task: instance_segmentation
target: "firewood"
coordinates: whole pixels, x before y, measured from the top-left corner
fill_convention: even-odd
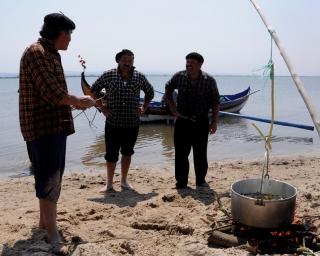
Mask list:
[[[245,244],[247,241],[246,239],[240,238],[235,236],[231,234],[227,234],[219,231],[214,231],[210,233],[208,239],[208,244],[210,244],[225,247],[233,247]]]

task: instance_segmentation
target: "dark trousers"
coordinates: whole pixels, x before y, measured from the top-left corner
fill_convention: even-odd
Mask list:
[[[123,156],[130,156],[134,154],[134,148],[138,135],[139,130],[139,126],[133,127],[113,127],[106,123],[105,128],[105,142],[106,150],[105,159],[106,161],[116,163],[118,160],[119,154],[119,150]]]
[[[28,148],[30,152],[31,160],[34,168],[35,188],[36,192],[36,196],[40,199],[45,199],[52,202],[57,203],[60,195],[61,189],[61,184],[62,178],[64,171],[65,166],[66,144],[67,136],[63,134],[52,134],[50,135],[46,135],[40,138],[30,142],[28,142]]]
[[[175,124],[174,135],[175,157],[175,176],[177,183],[177,187],[182,187],[186,186],[188,182],[189,166],[189,162],[188,157],[192,148],[193,149],[194,165],[195,172],[196,178],[196,184],[200,184],[204,182],[208,167],[207,156],[207,147],[208,141],[209,123],[207,118],[199,119],[194,122],[193,121],[180,118],[178,118]]]

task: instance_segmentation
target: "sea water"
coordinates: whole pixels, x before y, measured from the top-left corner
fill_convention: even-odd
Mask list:
[[[18,78],[1,78],[0,83],[0,100],[1,104],[0,113],[0,176],[5,177],[29,173],[29,163],[25,144],[20,132],[18,113]],[[264,142],[252,124],[256,123],[266,135],[270,126],[269,124],[233,117],[220,117],[217,133],[209,136],[208,149],[208,161],[213,161],[230,159],[237,160],[256,158],[263,158],[265,150]],[[99,113],[95,114],[95,110],[91,109],[74,118],[76,133],[68,137],[67,147],[66,171],[84,171],[102,169],[105,163],[104,156],[105,151],[104,140],[104,127],[105,117]],[[133,167],[174,167],[173,125],[158,124],[141,124],[132,162]],[[247,102],[240,114],[271,119],[271,88],[269,79],[252,76],[216,76],[220,94],[232,94],[240,92],[250,86],[252,91],[258,91],[249,97]],[[313,125],[310,115],[291,77],[283,77],[275,78],[275,120],[302,124]],[[276,155],[319,153],[320,149],[319,138],[317,132],[275,125],[273,130],[272,149],[271,156]],[[318,113],[320,113],[320,77],[302,77],[306,89]],[[165,83],[170,79],[171,75],[147,75],[148,79],[156,90],[155,99],[160,101],[162,94],[157,92],[164,92]],[[71,94],[82,95],[80,85],[80,77],[67,77],[67,83]],[[98,77],[88,77],[87,80],[91,85]],[[72,115],[76,116],[81,111],[74,111]],[[92,120],[94,116],[93,124],[89,125],[88,119]],[[192,151],[189,158],[192,162]]]

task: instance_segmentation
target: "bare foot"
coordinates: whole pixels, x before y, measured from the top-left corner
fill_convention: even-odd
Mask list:
[[[109,191],[114,191],[113,186],[112,184],[109,184],[105,185],[101,190],[100,188],[99,193],[102,193],[103,194]]]
[[[63,240],[58,231],[57,230],[51,233],[48,232],[48,239],[49,243],[53,244],[54,243],[63,243]]]
[[[69,247],[63,243],[62,242],[60,243],[51,243],[51,249],[54,254],[59,255],[68,255],[69,251]]]
[[[48,234],[48,239],[51,245],[51,248],[52,252],[58,255],[68,255],[69,249],[67,245],[63,242],[63,240],[60,235],[58,231]]]
[[[134,191],[135,189],[134,188],[131,184],[126,181],[127,182],[121,182],[121,187],[123,190],[127,190]]]

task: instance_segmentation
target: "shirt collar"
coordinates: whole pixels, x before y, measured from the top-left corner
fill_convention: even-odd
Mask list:
[[[133,65],[130,73],[130,77],[132,77],[134,73],[135,69],[135,65],[134,67]],[[116,69],[117,74],[120,76],[121,76],[121,70],[119,69],[119,65]]]
[[[49,40],[45,38],[39,38],[38,41],[43,47],[47,48],[50,52],[57,53],[58,53],[57,49],[54,46],[54,44],[52,40]]]
[[[201,78],[206,79],[207,79],[207,73],[202,71],[203,70],[200,70],[200,74],[199,79],[203,79]],[[188,78],[187,71],[184,71],[184,75],[187,79]]]

